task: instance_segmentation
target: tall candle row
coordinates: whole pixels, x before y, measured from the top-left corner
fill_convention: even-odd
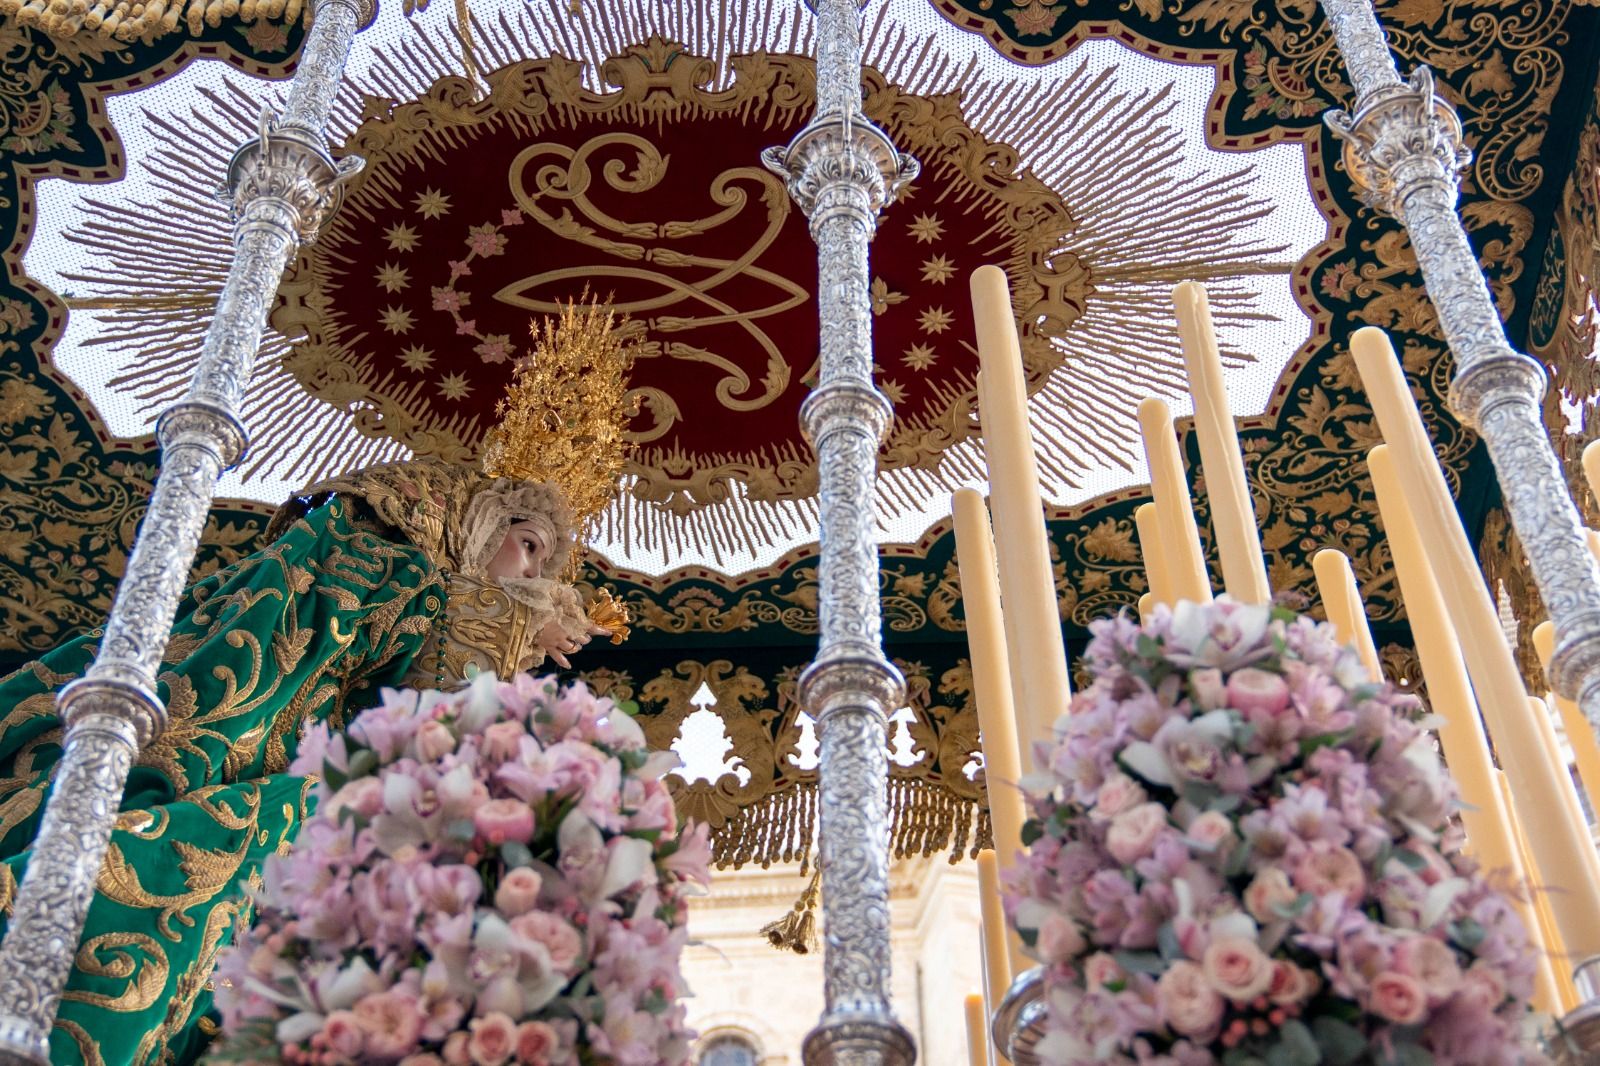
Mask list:
[[[1530,700],[1398,361],[1381,330],[1362,329],[1353,336],[1352,351],[1386,443],[1368,456],[1378,505],[1433,708],[1442,721],[1439,741],[1466,805],[1461,814],[1470,849],[1486,867],[1536,890],[1516,903],[1542,952],[1536,979],[1539,1006],[1556,1012],[1575,1003],[1568,963],[1600,954],[1600,860],[1542,700]],[[1046,738],[1071,697],[1026,401],[1026,379],[1003,271],[985,266],[971,278],[981,369],[979,395],[995,527],[979,493],[964,489],[953,499],[957,546],[996,851],[979,862],[984,903],[987,1004],[968,1002],[969,1020],[988,1018],[1012,977],[1027,965],[1014,936],[1000,929],[998,882],[1022,849],[1023,804],[1018,788],[1025,746]],[[1269,603],[1272,593],[1237,432],[1224,385],[1221,357],[1204,288],[1188,282],[1174,290],[1175,313],[1194,403],[1194,421],[1224,591],[1240,602]],[[1133,514],[1150,592],[1140,599],[1140,615],[1184,601],[1209,601],[1212,591],[1177,433],[1165,402],[1147,398],[1138,409],[1153,498]],[[1379,659],[1348,558],[1330,548],[1312,557],[1317,586],[1329,619],[1375,680],[1381,678]],[[1577,709],[1557,704],[1587,790],[1600,797],[1600,745]],[[973,1030],[973,1064],[988,1063],[987,1037]],[[1600,445],[1584,457],[1600,496]],[[1535,632],[1535,645],[1548,657],[1552,640],[1547,625]]]

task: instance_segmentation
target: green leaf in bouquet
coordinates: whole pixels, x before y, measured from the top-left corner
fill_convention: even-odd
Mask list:
[[[463,844],[468,844],[474,839],[476,832],[473,822],[469,817],[452,821],[445,826],[445,834],[448,839]]]
[[[1380,1055],[1380,1066],[1434,1066],[1434,1059],[1430,1052],[1416,1043],[1407,1041],[1395,1041]]]
[[[1296,918],[1314,903],[1316,897],[1308,892],[1302,892],[1293,903],[1287,905],[1273,904],[1272,911],[1284,919],[1292,920]]]
[[[647,761],[650,753],[647,749],[627,749],[615,753],[625,772],[633,772],[643,767]]]
[[[1403,848],[1393,852],[1391,857],[1396,859],[1413,872],[1419,872],[1427,868],[1427,862],[1425,858],[1410,848]]]
[[[1028,948],[1033,948],[1037,946],[1039,931],[1037,928],[1029,928],[1017,927],[1015,931],[1020,941]]]
[[[1221,1059],[1223,1066],[1266,1066],[1265,1062],[1251,1050],[1243,1047],[1236,1047],[1225,1051]]]
[[[1201,810],[1209,809],[1210,804],[1220,798],[1221,792],[1217,786],[1205,782],[1187,781],[1180,785],[1179,792],[1181,798]]]
[[[1162,641],[1148,634],[1142,632],[1137,635],[1135,645],[1137,655],[1144,659],[1151,660],[1161,660],[1164,655]]]
[[[1277,1042],[1268,1050],[1267,1057],[1268,1066],[1318,1066],[1323,1060],[1323,1055],[1309,1028],[1298,1019],[1288,1019],[1277,1029]]]
[[[616,702],[617,708],[630,717],[637,717],[641,709],[640,705],[637,701],[629,699]]]
[[[1163,974],[1167,968],[1167,964],[1157,952],[1118,951],[1113,954],[1114,961],[1126,971],[1132,973],[1140,973],[1156,976]]]
[[[660,828],[654,829],[633,829],[625,831],[622,835],[628,837],[642,840],[654,844],[658,842],[663,832]]]
[[[349,779],[346,773],[328,761],[324,759],[322,776],[331,793],[337,793]]]
[[[368,827],[371,823],[371,818],[352,807],[346,806],[339,809],[338,821],[341,826],[348,822],[353,824],[357,832]]]
[[[1044,828],[1039,820],[1031,818],[1024,823],[1021,832],[1021,841],[1024,847],[1030,846],[1045,835]]]
[[[1299,750],[1302,758],[1308,758],[1318,750],[1339,745],[1348,737],[1348,733],[1341,732],[1339,733],[1328,733],[1302,738],[1299,742]]]
[[[1470,951],[1475,951],[1485,937],[1485,931],[1480,923],[1469,917],[1463,917],[1450,925],[1449,930],[1450,936],[1453,941],[1465,950]]]
[[[1157,936],[1157,946],[1162,959],[1169,963],[1183,957],[1184,953],[1173,923],[1167,922],[1159,928]]]
[[[1240,876],[1246,872],[1254,848],[1248,839],[1236,845],[1226,858],[1223,869],[1224,876],[1231,879]]]
[[[370,775],[378,769],[378,758],[375,752],[366,748],[360,748],[349,757],[349,777],[353,779]]]
[[[1367,1050],[1367,1041],[1360,1031],[1347,1022],[1324,1014],[1312,1020],[1311,1026],[1312,1034],[1317,1045],[1321,1050],[1323,1061],[1330,1066],[1352,1066],[1360,1060]]]
[[[515,841],[508,841],[500,845],[499,852],[501,857],[507,868],[532,867],[534,860],[533,854],[526,844]]]

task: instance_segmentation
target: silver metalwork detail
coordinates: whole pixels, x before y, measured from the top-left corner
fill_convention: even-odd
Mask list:
[[[889,401],[873,386],[868,251],[879,213],[919,171],[916,161],[899,153],[884,132],[866,120],[861,108],[860,12],[857,0],[818,0],[817,114],[787,146],[765,150],[761,161],[782,178],[807,219],[819,253],[820,383],[802,408],[802,424],[818,455],[821,556],[819,570],[820,644],[817,659],[801,679],[801,701],[817,722],[820,748],[820,857],[826,934],[824,1014],[803,1045],[807,1066],[907,1066],[915,1060],[915,1044],[895,1019],[890,999],[890,931],[888,901],[887,721],[903,700],[904,681],[882,652],[875,500],[878,447],[893,415]]]
[[[1398,217],[1407,229],[1429,294],[1457,364],[1451,391],[1451,409],[1483,436],[1507,501],[1506,505],[1559,638],[1549,671],[1554,689],[1578,701],[1592,725],[1600,730],[1600,570],[1588,549],[1586,533],[1543,424],[1540,400],[1548,383],[1543,368],[1511,346],[1456,209],[1459,171],[1469,158],[1453,108],[1434,93],[1431,73],[1419,68],[1408,82],[1400,78],[1369,0],[1321,0],[1357,93],[1353,114],[1330,113],[1328,123],[1345,141],[1345,164],[1372,204]]]
[[[1581,1005],[1555,1022],[1546,1035],[1547,1052],[1557,1066],[1589,1066],[1600,1059],[1600,958],[1590,957],[1575,968],[1574,980]]]
[[[1035,966],[1019,975],[1006,992],[991,1021],[991,1036],[997,1049],[1015,1066],[1039,1066],[1041,1061],[1036,1050],[1045,1033],[1044,970]]]
[[[340,199],[339,186],[360,170],[360,159],[332,160],[323,144],[323,130],[361,12],[356,0],[321,0],[280,122],[263,115],[262,136],[236,153],[228,171],[228,197],[235,207],[234,257],[187,396],[164,416],[157,430],[162,447],[161,470],[93,665],[56,698],[67,735],[55,782],[0,952],[0,1065],[48,1063],[49,1033],[70,972],[133,756],[164,729],[166,712],[155,692],[155,678],[221,471],[241,457],[247,440],[237,413],[282,272],[299,243],[311,238]]]

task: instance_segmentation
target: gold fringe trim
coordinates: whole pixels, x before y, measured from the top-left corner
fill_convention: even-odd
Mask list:
[[[762,927],[761,934],[776,948],[802,954],[816,950],[816,909],[820,893],[820,866],[811,870],[811,849],[816,821],[817,783],[805,782],[772,794],[740,810],[712,832],[713,862],[719,867],[739,867],[751,861],[765,867],[775,862],[800,862],[802,876],[812,871],[812,879],[786,915]],[[892,778],[889,784],[890,851],[895,860],[929,856],[946,851],[951,865],[993,846],[988,808],[977,800],[957,796],[937,782],[910,778]]]
[[[801,955],[813,953],[817,946],[815,910],[820,896],[820,864],[808,884],[789,912],[782,918],[763,927],[761,932],[775,949],[791,951]]]
[[[752,862],[766,868],[774,863],[800,863],[802,876],[810,871],[817,816],[817,784],[813,781],[795,783],[738,809],[719,825],[713,825],[711,840],[713,864],[720,868],[739,868]],[[966,857],[975,858],[980,849],[993,846],[988,810],[979,800],[956,796],[938,782],[908,778],[889,781],[890,851],[895,859],[927,857],[946,851],[951,865]]]
[[[281,21],[287,27],[299,20],[309,26],[312,6],[300,0],[209,0],[29,0],[0,0],[0,16],[10,16],[22,25],[31,26],[51,36],[68,39],[83,30],[123,42],[154,39],[179,30],[181,24],[193,37],[202,34],[206,28],[219,26],[224,19],[244,21]]]

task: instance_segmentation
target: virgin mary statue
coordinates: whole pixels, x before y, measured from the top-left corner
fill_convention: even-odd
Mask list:
[[[249,914],[249,891],[266,856],[288,849],[309,809],[313,781],[286,772],[306,726],[327,720],[337,728],[377,701],[381,687],[447,688],[484,669],[506,674],[566,659],[600,633],[622,634],[624,618],[606,601],[591,619],[571,585],[581,525],[611,495],[621,463],[621,401],[629,358],[608,311],[590,304],[571,307],[540,333],[531,364],[544,381],[515,383],[505,421],[491,435],[482,467],[423,459],[371,468],[307,487],[282,506],[266,529],[267,546],[189,587],[179,608],[159,681],[170,725],[140,756],[132,772],[51,1041],[51,1061],[109,1065],[194,1062],[216,1030],[209,1017],[214,958]],[[91,664],[99,634],[91,631],[0,681],[0,914],[8,914],[49,794],[64,735],[54,708],[55,691]],[[567,387],[550,389],[552,372],[566,379]]]

